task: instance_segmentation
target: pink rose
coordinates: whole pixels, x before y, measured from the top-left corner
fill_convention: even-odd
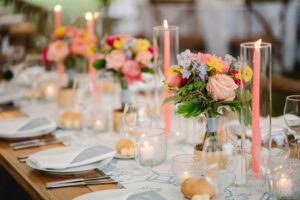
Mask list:
[[[44,60],[45,64],[49,64],[51,62],[47,59],[47,55],[48,47],[44,47],[42,50],[43,62]]]
[[[149,66],[151,62],[152,57],[153,57],[151,53],[148,51],[142,51],[138,52],[135,58],[136,61],[140,63],[144,66]]]
[[[126,59],[126,55],[124,51],[122,50],[113,50],[110,54],[106,56],[106,62],[107,68],[116,70],[116,71],[120,70]]]
[[[84,39],[80,37],[74,37],[71,41],[71,48],[70,46],[71,51],[73,54],[82,55],[82,56],[86,55],[88,47],[88,46]]]
[[[142,75],[141,66],[137,61],[133,60],[129,60],[125,62],[122,68],[122,72],[124,75],[126,79],[129,83],[130,84],[134,83],[136,81],[141,81],[142,79]]]
[[[174,72],[172,73],[167,76],[166,83],[168,87],[177,87],[179,88],[181,86],[183,79],[181,74],[177,72]]]
[[[63,61],[69,54],[69,48],[67,42],[62,41],[60,40],[56,40],[58,41],[51,42],[49,45],[47,53],[47,59],[50,61],[63,62]]]
[[[235,97],[235,91],[238,87],[234,81],[230,76],[223,74],[216,74],[210,77],[209,76],[208,82],[206,88],[208,92],[214,100],[232,101]]]

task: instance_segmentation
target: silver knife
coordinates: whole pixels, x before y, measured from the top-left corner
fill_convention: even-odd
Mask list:
[[[19,142],[10,143],[9,146],[14,147],[15,146],[29,144],[34,143],[41,142],[41,139],[32,139],[34,140],[30,140]]]
[[[89,185],[104,184],[110,184],[119,183],[116,181],[94,181],[92,182],[80,182],[68,183],[58,184],[50,185],[46,185],[46,188],[50,189],[51,188],[67,187],[74,186],[80,186]]]
[[[44,145],[55,144],[65,142],[62,140],[52,140],[54,141],[44,142],[43,141],[41,142],[36,143],[21,145],[13,147],[14,150],[19,150],[27,148],[36,147],[38,147]]]
[[[109,175],[101,175],[103,176],[98,176],[86,178],[79,178],[64,180],[60,181],[50,182],[46,183],[46,186],[51,185],[57,184],[68,183],[74,182],[85,181],[90,180],[103,179],[112,177]]]

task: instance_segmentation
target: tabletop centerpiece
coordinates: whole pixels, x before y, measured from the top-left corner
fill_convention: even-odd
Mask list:
[[[252,77],[252,70],[249,66],[244,67],[243,74],[241,71],[240,62],[235,58],[227,54],[224,59],[211,54],[197,53],[193,53],[187,50],[178,55],[178,59],[179,65],[170,67],[168,73],[167,77],[164,81],[164,89],[169,90],[172,95],[165,99],[164,103],[169,102],[173,102],[177,107],[177,113],[187,118],[203,115],[206,117],[206,132],[203,141],[210,137],[217,137],[217,118],[224,115],[224,110],[228,110],[237,112],[239,116],[240,121],[243,114],[245,124],[251,123],[251,116],[250,101],[252,96],[249,90],[243,88],[243,94],[244,98],[242,102],[241,92],[240,88],[241,84],[247,85],[251,83]],[[203,147],[203,143],[199,144],[195,144],[195,151],[202,151]]]
[[[100,52],[96,55],[96,59],[93,63],[94,68],[101,71],[107,72],[111,72],[113,76],[119,83],[121,88],[120,99],[122,105],[120,109],[114,111],[114,128],[116,132],[119,132],[119,121],[122,116],[125,103],[130,102],[130,93],[128,88],[130,84],[143,80],[142,73],[153,73],[153,48],[151,44],[147,39],[137,38],[127,35],[113,35],[106,38],[105,45],[102,46]]]
[[[53,63],[57,64],[59,83],[61,88],[58,94],[58,105],[63,106],[72,103],[72,97],[73,95],[72,90],[74,75],[76,70],[82,71],[82,67],[87,66],[87,55],[92,53],[89,46],[87,32],[83,29],[66,26],[62,26],[54,30],[52,34],[52,39],[47,46],[43,48],[42,53],[44,61],[46,65]],[[68,80],[67,84],[63,83],[63,78],[65,71],[65,66],[68,73]]]

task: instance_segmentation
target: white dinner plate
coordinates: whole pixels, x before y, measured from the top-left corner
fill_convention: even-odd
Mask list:
[[[75,198],[72,200],[96,200],[100,199],[107,200],[126,200],[127,197],[131,194],[133,194],[137,192],[137,190],[135,189],[114,189],[110,190],[106,190],[94,192],[82,195]]]
[[[126,156],[122,155],[118,152],[116,152],[116,155],[115,153],[114,158],[119,159],[133,159],[136,157],[132,156]]]
[[[111,162],[112,158],[113,157],[109,158],[96,162],[81,166],[69,168],[63,169],[48,169],[40,168],[29,162],[26,162],[27,165],[32,168],[40,171],[45,172],[56,175],[63,175],[61,176],[70,175],[85,173],[89,172],[98,168],[110,162]]]
[[[12,129],[16,129],[14,128],[19,127],[27,121],[28,121],[28,118],[21,118],[23,117],[19,118],[9,119],[0,120],[0,138],[11,139],[22,139],[35,137],[47,134],[55,130],[56,128],[56,123],[52,121],[51,120],[51,124],[43,129],[32,131],[31,130],[25,131],[16,131]]]

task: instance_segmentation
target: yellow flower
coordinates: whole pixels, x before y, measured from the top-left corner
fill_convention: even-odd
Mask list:
[[[114,40],[113,45],[114,48],[117,49],[121,49],[123,46],[123,42],[126,40],[123,38],[118,39],[120,40]]]
[[[216,72],[222,72],[223,66],[218,59],[219,58],[214,57],[210,57],[206,62],[206,64],[209,68],[208,71],[210,71],[215,69]]]
[[[172,66],[170,67],[169,68],[167,74],[168,75],[172,73],[177,72],[181,70],[181,67],[179,66]]]
[[[146,39],[138,39],[136,45],[137,50],[140,51],[146,51],[148,50],[150,46],[150,42]]]
[[[93,55],[96,51],[97,49],[95,45],[96,44],[92,44],[88,46],[87,54],[89,55]]]
[[[248,82],[252,80],[252,76],[253,74],[252,69],[248,66],[247,65],[244,69],[243,73],[243,77],[246,83],[247,82]]]
[[[64,27],[60,27],[56,29],[55,34],[56,36],[61,37],[66,33],[66,28]]]
[[[248,82],[252,80],[252,76],[253,74],[252,70],[249,66],[245,66],[243,72],[243,80],[246,82]],[[241,68],[239,68],[239,73],[234,76],[238,79],[241,79]]]

